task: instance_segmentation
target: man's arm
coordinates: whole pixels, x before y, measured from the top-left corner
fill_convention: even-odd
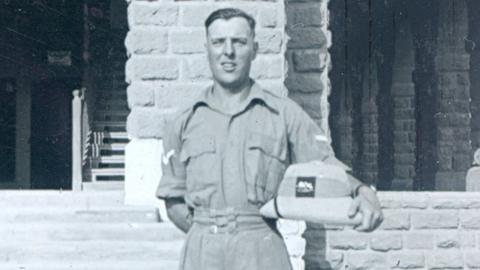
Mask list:
[[[165,203],[167,211],[167,214],[170,220],[181,230],[186,233],[190,228],[192,224],[192,215],[185,202],[183,198],[169,198],[165,199]]]
[[[291,160],[292,163],[308,162],[314,160],[321,160],[329,164],[340,166],[348,172],[349,168],[335,157],[333,150],[325,134],[307,114],[296,104],[291,103],[286,114],[288,129]],[[354,229],[361,231],[371,231],[377,228],[383,220],[383,216],[380,204],[374,191],[357,179],[349,175],[349,181],[351,189],[351,193],[354,197],[349,213],[350,218],[354,216],[358,213],[362,213],[362,223]]]
[[[377,228],[383,220],[383,215],[380,203],[376,195],[375,191],[356,178],[351,175],[351,169],[333,156],[329,156],[324,162],[344,168],[347,172],[348,179],[351,189],[351,194],[354,199],[349,210],[348,215],[351,219],[358,213],[362,213],[362,223],[354,228],[359,231],[371,231]]]
[[[191,225],[191,219],[188,218],[190,213],[184,199],[186,192],[186,166],[180,159],[180,154],[182,146],[180,135],[180,128],[176,126],[174,120],[167,123],[163,140],[163,151],[164,153],[160,160],[162,167],[162,176],[156,194],[157,197],[164,200],[169,219],[182,231],[187,232]]]

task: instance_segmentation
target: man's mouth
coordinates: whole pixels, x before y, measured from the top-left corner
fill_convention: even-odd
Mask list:
[[[235,70],[236,66],[236,64],[235,63],[227,62],[223,62],[225,63],[221,63],[221,65],[224,71],[230,72]]]

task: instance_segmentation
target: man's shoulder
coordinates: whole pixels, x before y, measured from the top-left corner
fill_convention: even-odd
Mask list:
[[[267,88],[262,87],[262,90],[264,94],[267,103],[269,102],[277,108],[280,112],[289,113],[296,111],[301,111],[303,110],[300,105],[289,97],[287,93],[288,90],[285,90],[280,93],[278,92],[273,91]]]
[[[191,96],[188,100],[183,102],[176,107],[173,112],[168,119],[169,122],[182,122],[187,120],[193,112],[195,108],[196,105],[203,100],[203,95],[204,97],[205,93],[211,86],[203,88],[195,94]]]

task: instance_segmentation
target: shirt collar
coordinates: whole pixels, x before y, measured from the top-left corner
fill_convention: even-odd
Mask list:
[[[278,112],[278,109],[275,103],[271,98],[269,94],[265,93],[265,90],[257,83],[254,80],[251,87],[250,92],[248,96],[243,104],[245,105],[238,109],[243,112],[251,103],[255,101],[259,101],[275,111]],[[199,106],[204,105],[211,107],[212,103],[213,105],[212,98],[213,84],[205,89],[203,91],[196,100],[193,105],[193,110]]]

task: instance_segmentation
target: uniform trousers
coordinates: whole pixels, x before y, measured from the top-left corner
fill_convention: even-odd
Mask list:
[[[282,237],[276,227],[276,220],[262,218],[256,209],[244,211],[236,209],[219,210],[203,209],[196,209],[193,218],[193,224],[188,233],[182,252],[179,270],[286,270],[292,270],[287,250]]]

